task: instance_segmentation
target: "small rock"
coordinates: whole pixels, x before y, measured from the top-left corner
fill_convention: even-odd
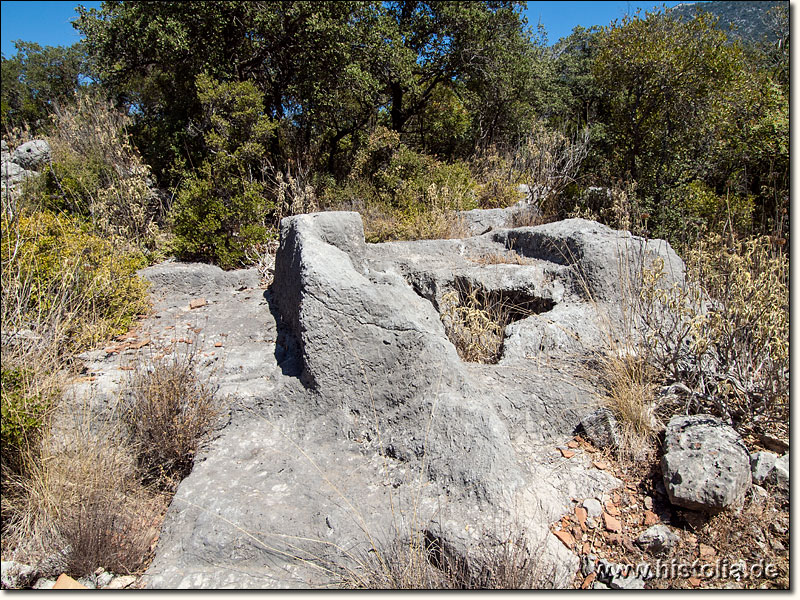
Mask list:
[[[581,585],[581,589],[587,589],[594,582],[596,578],[596,573],[592,572],[587,575],[586,575],[584,580]]]
[[[575,514],[576,518],[584,531],[586,530],[586,522],[588,515],[588,513],[585,507],[575,507]]]
[[[759,485],[753,485],[751,488],[751,503],[758,505],[763,504],[769,497],[768,491]]]
[[[615,517],[604,511],[603,516],[604,527],[609,531],[616,533],[621,532],[622,526],[619,520]]]
[[[604,461],[593,461],[593,466],[598,469],[601,470],[607,470],[609,465]]]
[[[579,447],[579,443],[577,441],[573,440],[567,443],[567,447],[571,449],[575,449]]]
[[[200,308],[204,306],[206,306],[207,303],[205,298],[198,298],[190,301],[189,306],[190,309],[195,309]]]
[[[568,531],[558,530],[553,533],[558,539],[562,541],[567,548],[571,550],[575,544],[575,540],[573,536]]]
[[[56,581],[52,579],[41,577],[36,582],[33,587],[33,589],[40,589],[47,590],[52,589],[55,585]]]
[[[106,572],[104,571],[97,575],[96,578],[97,587],[105,587],[111,582],[114,577],[112,573]]]
[[[638,537],[636,543],[645,550],[653,554],[662,554],[668,552],[678,544],[679,540],[678,536],[671,531],[667,526],[658,524],[649,528]]]
[[[124,589],[132,585],[136,580],[136,578],[132,576],[118,576],[113,579],[106,587],[106,589]]]
[[[736,503],[744,496],[752,481],[749,454],[739,435],[733,428],[711,415],[700,414],[691,416],[678,415],[671,418],[666,429],[662,465],[663,479],[670,501],[675,505],[694,510],[717,512]]]
[[[85,588],[90,589],[96,589],[97,585],[95,581],[90,577],[81,577],[76,582]]]
[[[706,544],[701,543],[699,546],[699,558],[702,560],[709,560],[716,556],[717,552],[714,548]]]
[[[621,515],[620,511],[615,504],[611,501],[607,501],[605,504],[605,510],[611,515],[617,517]]]
[[[596,529],[596,528],[598,524],[594,517],[587,517],[586,524],[588,529]]]
[[[625,577],[618,576],[612,578],[609,584],[611,589],[628,590],[641,590],[645,589],[645,582],[634,574],[632,574]]]
[[[17,147],[12,154],[12,161],[25,169],[32,170],[37,170],[50,160],[50,147],[47,141],[43,140],[32,140]]]
[[[687,581],[688,581],[688,583],[694,587],[698,587],[701,585],[702,581],[700,578],[696,577],[689,577]]]
[[[28,565],[14,561],[2,561],[0,564],[0,583],[4,589],[16,589],[28,587],[37,574],[35,569]]]
[[[595,590],[607,590],[612,589],[607,585],[605,584],[595,580],[592,585],[592,589]]]
[[[602,504],[598,500],[593,498],[590,498],[583,501],[583,506],[587,511],[588,517],[597,518],[601,516],[602,512]]]
[[[755,452],[750,454],[750,464],[753,483],[760,485],[764,483],[774,468],[778,456],[770,452],[762,452]]]
[[[595,573],[595,557],[592,555],[583,555],[580,560],[581,568],[581,573],[585,576]]]
[[[592,444],[599,448],[617,449],[620,444],[620,439],[617,421],[609,409],[605,408],[601,408],[585,416],[581,420],[581,425],[586,434],[586,436]]]
[[[644,499],[644,505],[646,510],[652,511],[653,507],[653,501],[652,497],[648,496],[647,495]]]
[[[788,452],[776,460],[772,471],[769,477],[769,482],[775,484],[779,491],[783,494],[788,497],[789,491],[789,454]]]
[[[63,572],[57,579],[52,589],[87,589],[87,587],[79,582],[70,577]]]
[[[591,543],[587,541],[588,542],[584,542],[581,552],[582,554],[587,555],[591,552]]]
[[[759,439],[762,445],[772,451],[779,453],[786,453],[789,449],[789,443],[777,437],[766,434],[762,434]]]
[[[649,526],[657,524],[660,520],[657,514],[650,510],[646,510],[644,514],[644,525]]]

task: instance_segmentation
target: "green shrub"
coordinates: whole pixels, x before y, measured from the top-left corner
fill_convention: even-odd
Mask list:
[[[263,96],[252,82],[220,83],[204,75],[197,78],[198,95],[205,111],[204,138],[209,156],[195,172],[188,175],[180,189],[172,211],[172,223],[175,236],[173,250],[180,259],[208,261],[227,269],[242,266],[251,247],[265,242],[269,237],[267,223],[275,207],[275,202],[269,198],[269,166],[266,160],[266,145],[278,126],[264,114]]]
[[[35,450],[41,438],[43,428],[51,400],[39,391],[32,389],[31,381],[33,374],[31,370],[17,367],[3,367],[0,371],[0,387],[2,391],[0,430],[0,449],[2,456],[3,467],[17,473],[22,470],[25,455]]]
[[[69,215],[40,211],[18,217],[12,227],[4,218],[2,243],[3,309],[3,331],[11,329],[31,329],[44,344],[52,344],[66,350],[80,350],[111,336],[126,332],[135,317],[148,309],[145,283],[136,276],[136,270],[147,266],[147,260],[140,251],[126,251],[118,245],[93,233],[91,225],[83,219]]]
[[[370,136],[365,145],[356,155],[353,172],[344,183],[327,189],[324,196],[326,206],[360,211],[365,221],[365,236],[371,242],[394,240],[452,237],[463,235],[463,230],[454,212],[476,208],[478,186],[467,164],[461,161],[447,163],[425,154],[417,152],[400,141],[399,134],[379,126]]]

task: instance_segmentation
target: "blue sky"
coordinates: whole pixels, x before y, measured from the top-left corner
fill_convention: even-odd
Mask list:
[[[81,4],[87,7],[99,7],[101,2],[49,1],[4,1],[0,3],[0,38],[2,42],[2,53],[8,58],[16,53],[12,42],[19,39],[38,43],[43,46],[71,45],[79,40],[79,36],[69,22],[76,17],[75,7]],[[575,26],[604,25],[629,13],[634,14],[636,9],[649,10],[663,5],[672,6],[681,3],[677,1],[657,2],[652,0],[647,2],[607,1],[547,1],[529,2],[525,13],[531,26],[535,27],[540,20],[545,27],[551,44],[570,33]]]

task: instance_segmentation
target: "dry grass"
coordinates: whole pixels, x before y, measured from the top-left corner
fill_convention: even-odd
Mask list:
[[[448,550],[435,535],[426,531],[417,533],[404,540],[397,540],[383,551],[370,553],[368,557],[362,564],[363,569],[357,578],[345,580],[342,587],[366,589],[543,589],[552,586],[553,573],[541,566],[540,548],[530,549],[524,530],[517,527],[510,530],[503,541],[491,541],[492,536],[485,535],[470,550],[467,556],[456,555]]]
[[[655,397],[657,374],[644,358],[622,352],[612,352],[605,355],[600,361],[601,377],[605,390],[603,402],[614,415],[620,426],[620,446],[617,450],[618,458],[637,461],[642,460],[652,447],[660,425],[655,413]]]
[[[151,493],[140,484],[132,450],[114,437],[101,437],[81,428],[69,429],[59,444],[46,444],[39,459],[33,460],[25,476],[12,479],[6,483],[11,492],[11,518],[4,525],[4,541],[16,560],[37,565],[54,575],[63,570],[76,577],[85,576],[101,566],[117,573],[139,573],[151,555],[161,517],[168,503],[164,497]]]
[[[465,290],[454,290],[443,295],[440,304],[440,314],[448,337],[455,346],[461,359],[468,362],[489,363],[497,363],[502,353],[505,326],[509,323],[506,307],[501,303],[488,303],[478,287]]]
[[[210,385],[199,381],[195,373],[194,356],[190,353],[182,354],[174,351],[170,356],[153,360],[151,364],[140,365],[131,378],[123,404],[122,418],[128,429],[131,441],[138,457],[139,469],[145,482],[154,483],[163,489],[175,489],[177,485],[191,470],[195,455],[204,438],[210,431],[218,415],[218,408],[214,390]]]
[[[469,257],[469,260],[478,264],[485,265],[507,264],[524,265],[536,264],[536,260],[524,256],[513,250],[510,250],[484,253],[477,257]]]

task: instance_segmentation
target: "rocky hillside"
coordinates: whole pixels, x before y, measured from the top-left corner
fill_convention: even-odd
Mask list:
[[[778,5],[788,5],[788,2],[774,1],[750,1],[719,0],[713,1],[680,4],[668,10],[668,14],[685,19],[692,18],[698,10],[707,11],[720,19],[716,27],[727,31],[729,27],[733,27],[732,35],[750,42],[759,42],[765,40],[772,42],[776,41],[775,32],[770,29],[767,14],[769,10]]]

